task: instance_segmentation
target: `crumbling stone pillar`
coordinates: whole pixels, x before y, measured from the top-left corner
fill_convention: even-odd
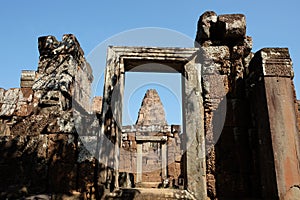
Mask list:
[[[260,170],[261,189],[262,197],[266,199],[287,199],[293,196],[293,199],[299,199],[300,171],[299,161],[300,157],[299,134],[297,126],[297,119],[295,109],[295,105],[293,81],[293,73],[292,64],[288,50],[285,48],[266,48],[257,52],[251,62],[249,68],[250,73],[248,83],[249,96],[251,103],[253,122],[254,127],[257,134],[258,145],[257,152]]]
[[[207,155],[206,163],[208,196],[212,199],[221,198],[250,198],[254,190],[253,185],[249,180],[251,175],[249,164],[251,159],[247,127],[250,114],[247,110],[247,101],[244,87],[248,64],[251,58],[252,38],[246,35],[246,23],[245,16],[241,14],[234,14],[218,15],[212,11],[207,11],[199,17],[197,34],[195,41],[195,46],[199,47],[203,50],[202,73],[204,105],[204,119]]]

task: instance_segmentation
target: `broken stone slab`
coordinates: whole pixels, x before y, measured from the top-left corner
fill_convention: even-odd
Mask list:
[[[223,40],[227,40],[238,39],[243,40],[246,36],[246,20],[244,15],[242,14],[227,14],[225,15],[219,15],[218,18],[218,26],[217,31],[221,33],[221,36]]]

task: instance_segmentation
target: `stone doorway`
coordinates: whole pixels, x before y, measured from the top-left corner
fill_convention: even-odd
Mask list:
[[[163,105],[157,92],[155,89],[148,89],[143,99],[139,110],[136,124],[132,126],[123,126],[122,135],[122,141],[120,152],[120,172],[131,172],[134,177],[130,184],[125,184],[125,186],[129,185],[140,188],[160,188],[175,187],[179,188],[178,181],[181,175],[183,177],[183,167],[181,139],[180,139],[179,134],[180,130],[179,125],[168,126]]]
[[[201,83],[201,64],[196,62],[199,58],[198,53],[200,53],[199,49],[195,48],[162,48],[140,47],[108,47],[107,65],[105,75],[105,79],[101,130],[100,134],[109,138],[114,145],[114,149],[109,154],[100,152],[100,159],[107,162],[103,164],[107,166],[111,163],[115,164],[112,172],[115,177],[120,177],[120,159],[125,158],[120,156],[122,150],[121,145],[123,145],[122,140],[124,129],[122,126],[122,113],[125,76],[126,70],[133,72],[135,67],[140,65],[152,63],[157,63],[169,66],[174,70],[182,74],[183,116],[183,140],[182,145],[184,153],[181,159],[183,162],[183,171],[182,178],[184,183],[183,188],[188,190],[194,194],[199,199],[206,197],[206,187],[205,146],[203,116],[204,116],[203,103],[201,92],[202,88]],[[157,126],[154,130],[160,130],[157,134],[164,134],[175,141],[178,136],[171,126]],[[136,131],[132,131],[126,138],[135,138],[140,131],[138,127],[130,127]],[[163,69],[155,68],[148,68],[143,72],[158,72],[171,73]],[[119,181],[115,178],[114,183],[114,188],[119,188]],[[104,181],[108,179],[107,174],[102,174],[101,179]],[[149,133],[153,131],[149,126]]]
[[[166,141],[161,137],[153,138],[153,136],[147,136],[144,138],[139,138],[143,140],[138,139],[137,148],[137,160],[136,164],[137,166],[136,187],[149,188],[147,187],[156,188],[163,187],[162,183],[167,181],[167,152]],[[156,139],[158,141],[152,141]],[[152,142],[147,142],[150,141]]]

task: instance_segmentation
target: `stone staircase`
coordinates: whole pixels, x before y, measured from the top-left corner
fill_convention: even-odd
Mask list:
[[[185,190],[171,189],[143,188],[120,188],[120,189],[112,193],[107,194],[104,198],[103,200],[168,200],[175,199],[188,200],[192,200],[196,199],[187,191]]]

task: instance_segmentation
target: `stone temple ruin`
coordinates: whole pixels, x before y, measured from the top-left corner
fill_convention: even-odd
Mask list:
[[[39,37],[38,46],[40,55],[37,71],[22,71],[20,88],[0,89],[0,199],[174,199],[278,199],[283,200],[300,199],[300,145],[299,141],[300,115],[300,102],[296,98],[293,82],[293,73],[292,62],[287,48],[264,48],[252,54],[252,38],[246,35],[246,27],[245,16],[240,14],[218,15],[212,11],[203,13],[198,22],[198,28],[194,48],[121,47],[117,46],[108,47],[103,97],[94,97],[92,105],[89,104],[91,96],[92,71],[76,38],[72,35],[64,35],[60,43],[52,36]],[[122,127],[122,113],[125,73],[138,66],[152,63],[166,65],[182,75],[183,117],[183,125],[168,125],[165,116],[164,109],[157,92],[151,89],[145,94],[136,124]],[[160,72],[168,72],[160,69],[148,67],[145,71]],[[94,146],[94,153],[87,146]]]

